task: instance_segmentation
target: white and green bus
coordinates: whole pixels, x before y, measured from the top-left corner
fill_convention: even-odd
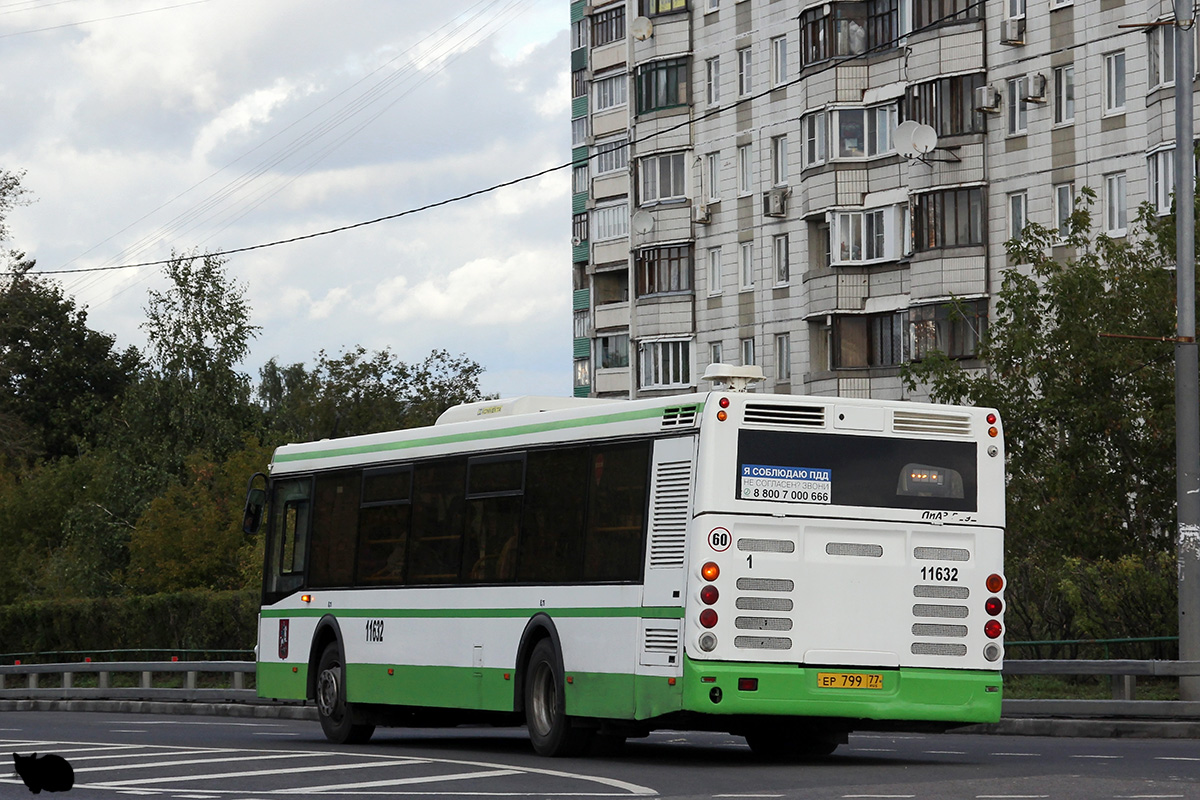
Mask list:
[[[275,452],[264,487],[252,480],[246,525],[253,532],[268,505],[264,586],[259,628],[257,686],[260,697],[315,701],[326,737],[336,742],[366,741],[377,725],[526,724],[535,749],[546,756],[579,753],[597,736],[618,740],[662,728],[731,731],[764,755],[830,753],[853,730],[938,729],[999,719],[1003,621],[1004,452],[995,410],[896,402],[723,391],[631,401],[517,398],[452,407],[431,427],[283,446]]]

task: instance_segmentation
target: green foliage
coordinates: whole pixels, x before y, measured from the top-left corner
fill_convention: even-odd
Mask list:
[[[299,441],[353,435],[432,424],[443,411],[453,405],[483,399],[478,382],[484,368],[464,355],[454,356],[443,350],[434,350],[420,364],[406,364],[388,349],[372,353],[359,346],[334,358],[321,351],[311,372],[301,362],[281,368],[273,358],[261,370],[258,400],[263,409],[269,429],[286,440]]]

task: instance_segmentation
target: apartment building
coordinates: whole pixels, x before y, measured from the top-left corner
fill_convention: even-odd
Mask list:
[[[1143,200],[1167,213],[1173,184],[1174,28],[1168,3],[1149,0],[833,0],[814,4],[785,0],[621,0],[593,5],[572,2],[573,247],[575,395],[639,396],[699,389],[709,363],[760,364],[768,392],[905,398],[898,367],[936,348],[973,365],[1007,261],[1003,244],[1028,221],[1059,226],[1086,184],[1101,197],[1096,220],[1109,235],[1124,236]]]

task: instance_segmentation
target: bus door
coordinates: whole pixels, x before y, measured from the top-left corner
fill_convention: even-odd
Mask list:
[[[294,479],[284,479],[273,481],[270,508],[270,520],[266,545],[266,566],[262,605],[271,605],[303,587],[304,583],[311,526],[311,508],[312,480],[308,477]]]

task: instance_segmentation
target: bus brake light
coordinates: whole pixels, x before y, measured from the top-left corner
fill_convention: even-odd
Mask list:
[[[717,614],[713,609],[709,608],[702,611],[699,618],[700,624],[706,628],[713,628],[717,623],[718,619]]]
[[[715,604],[719,596],[719,592],[716,586],[710,584],[703,587],[700,592],[700,598],[704,604],[709,605]]]
[[[999,615],[1003,610],[1003,602],[997,597],[990,597],[985,603],[985,610],[988,615],[994,617]]]
[[[984,634],[990,639],[996,639],[1002,634],[1002,627],[1000,622],[994,619],[987,621],[984,627]]]

